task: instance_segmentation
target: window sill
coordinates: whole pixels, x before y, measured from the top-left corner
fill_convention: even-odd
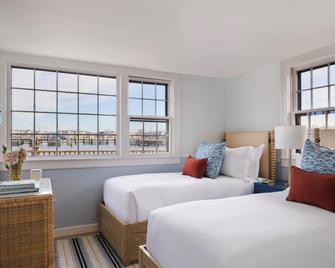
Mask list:
[[[100,157],[98,156],[94,157],[90,156],[86,157],[45,157],[31,158],[27,160],[24,164],[23,169],[28,170],[37,168],[44,169],[63,169],[80,168],[103,167],[127,166],[150,165],[157,165],[176,164],[180,164],[180,157],[176,156],[166,155],[167,156],[161,155],[163,156],[139,156],[117,157],[118,156],[110,157]],[[2,167],[3,171],[5,169]]]

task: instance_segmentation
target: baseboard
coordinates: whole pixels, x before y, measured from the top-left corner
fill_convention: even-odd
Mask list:
[[[58,228],[54,230],[55,239],[56,238],[65,237],[67,236],[80,235],[80,234],[96,232],[99,230],[99,226],[98,222],[93,224],[82,225],[66,227],[62,228]]]

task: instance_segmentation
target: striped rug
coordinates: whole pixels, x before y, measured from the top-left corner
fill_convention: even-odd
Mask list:
[[[102,267],[119,268],[125,268],[114,251],[104,237],[100,234],[93,235],[85,236],[69,239],[56,240],[56,268],[98,268]],[[139,265],[131,265],[126,268],[137,268]]]

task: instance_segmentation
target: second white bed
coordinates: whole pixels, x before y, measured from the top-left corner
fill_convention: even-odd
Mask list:
[[[215,199],[227,197],[244,195],[253,193],[254,188],[253,184],[253,180],[244,180],[223,176],[213,179],[206,178],[198,179],[178,173],[154,173],[152,174],[144,174],[118,177],[107,180],[104,184],[104,201],[106,208],[121,220],[125,224],[130,224],[140,222],[147,221],[151,211],[163,207],[179,203],[197,200]]]
[[[335,268],[335,257],[334,253],[335,243],[335,213],[330,212],[316,207],[298,203],[286,201],[287,191],[274,193],[260,194],[214,200],[189,202],[156,210],[151,213],[148,224],[147,249],[154,259],[164,268],[184,268],[188,267],[197,268],[209,267],[214,268],[239,268],[243,267],[256,268],[281,267],[290,268],[313,268],[317,267],[328,268]]]

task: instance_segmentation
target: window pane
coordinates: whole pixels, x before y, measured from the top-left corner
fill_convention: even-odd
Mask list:
[[[13,89],[12,92],[12,109],[15,110],[29,111],[33,111],[34,95],[34,91],[32,90],[23,90]]]
[[[61,134],[76,134],[77,132],[77,115],[67,114],[58,114],[58,133]]]
[[[331,112],[333,113],[329,113],[328,116],[328,128],[335,128],[335,112]]]
[[[21,148],[25,149],[27,151],[28,155],[32,155],[33,149],[33,136],[31,135],[12,135],[11,144],[12,146],[12,150],[17,150]]]
[[[155,154],[157,151],[157,137],[155,136],[144,136],[144,153],[147,154]]]
[[[77,108],[78,110],[77,103],[77,94],[65,93],[58,93],[58,112],[64,112],[73,113],[77,113]]]
[[[312,88],[311,87],[311,72],[309,71],[305,71],[307,72],[302,72],[301,75],[301,90],[308,89]]]
[[[58,90],[60,91],[64,91],[77,92],[77,74],[65,73],[58,73]]]
[[[155,101],[153,100],[143,100],[143,115],[148,116],[155,116]]]
[[[97,136],[95,135],[80,135],[79,138],[79,154],[95,154],[97,151]]]
[[[115,115],[117,114],[116,103],[116,97],[110,96],[99,96],[99,113],[102,114],[110,114]]]
[[[12,87],[29,88],[34,88],[34,71],[29,69],[13,68],[12,69]]]
[[[85,115],[80,115],[79,118],[79,133],[82,134],[87,134],[91,133],[96,134],[97,132],[97,116]]]
[[[331,106],[334,107],[335,107],[335,86],[332,86],[331,89]]]
[[[116,80],[115,78],[99,77],[99,93],[102,94],[116,95]]]
[[[165,85],[161,85],[157,84],[156,87],[156,89],[157,99],[164,100],[166,100],[167,99],[166,94],[166,87]]]
[[[313,87],[319,87],[324,86],[328,84],[328,67],[321,67],[323,68],[318,68],[313,70]]]
[[[143,136],[130,136],[129,147],[130,145],[130,153],[133,154],[142,154],[143,152]]]
[[[96,76],[84,75],[79,75],[79,90],[80,92],[93,93],[97,94],[97,78]]]
[[[116,152],[116,136],[110,136],[102,135],[104,136],[99,136],[99,150],[100,154],[115,154]]]
[[[322,87],[324,88],[313,89],[313,108],[321,108],[328,107],[328,87]]]
[[[40,113],[36,113],[35,117],[36,123],[35,129],[36,133],[43,134],[56,133],[56,114]]]
[[[167,127],[167,123],[162,122],[158,122],[160,123],[157,123],[158,127],[158,135],[167,135],[168,133]]]
[[[99,133],[112,134],[116,134],[116,121],[117,121],[115,116],[99,116]]]
[[[309,128],[309,124],[308,115],[304,115],[306,116],[301,116],[300,119],[300,125],[305,126],[306,126],[307,130]]]
[[[158,153],[167,153],[168,151],[168,138],[165,136],[158,136],[157,139]]]
[[[79,112],[82,113],[88,113],[97,114],[97,95],[93,95],[79,94]]]
[[[33,123],[34,125],[33,117],[33,113],[27,113],[13,112],[12,115],[12,133],[33,133]]]
[[[141,83],[129,82],[129,84],[128,97],[137,98],[142,98],[142,85]]]
[[[331,65],[330,68],[330,84],[335,84],[335,65]]]
[[[142,100],[136,99],[129,99],[128,102],[128,114],[131,115],[142,115]]]
[[[39,156],[56,155],[56,150],[57,136],[55,135],[38,135],[37,134],[35,144],[36,142],[36,155]]]
[[[141,122],[131,121],[130,123],[130,127],[129,131],[130,135],[143,135],[143,122]]]
[[[77,153],[77,149],[78,137],[75,135],[59,135],[58,138],[58,154],[61,155],[76,155]]]
[[[143,98],[154,99],[155,99],[155,84],[145,83],[143,85]]]
[[[35,93],[36,101],[35,106],[36,104],[36,111],[57,112],[56,111],[56,92],[50,92],[40,91],[36,91]]]
[[[325,114],[312,114],[311,117],[311,126],[312,130],[314,128],[325,128],[326,124],[325,123]]]
[[[157,116],[167,116],[166,109],[166,102],[164,101],[157,101]]]
[[[144,135],[155,135],[157,134],[156,125],[157,127],[156,122],[144,122]]]
[[[55,90],[56,90],[56,72],[44,71],[36,70],[35,75],[35,79],[36,87],[34,88],[38,89]]]
[[[304,110],[311,109],[311,91],[310,90],[304,91],[303,91],[298,94],[301,94],[301,110]]]

